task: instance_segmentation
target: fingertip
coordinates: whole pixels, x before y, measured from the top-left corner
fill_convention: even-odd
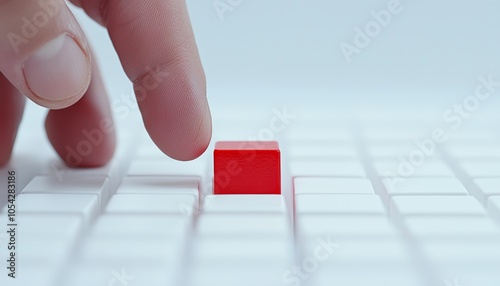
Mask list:
[[[212,135],[212,125],[210,113],[208,107],[203,112],[186,117],[186,122],[181,118],[174,124],[162,124],[158,121],[152,122],[145,120],[146,128],[150,136],[160,150],[165,154],[171,158],[180,161],[191,161],[203,155],[210,143]],[[199,122],[194,125],[193,122]]]
[[[105,165],[110,162],[115,152],[116,136],[114,132],[109,132],[102,129],[100,124],[96,120],[100,118],[98,115],[92,115],[82,114],[86,111],[79,108],[79,103],[74,107],[70,107],[71,110],[51,110],[46,118],[45,125],[46,130],[49,140],[61,159],[70,167],[87,168],[100,167]],[[79,114],[81,118],[74,118],[78,116]]]
[[[206,95],[206,83],[202,67],[183,67],[175,66],[169,68],[166,76],[154,88],[145,92],[143,79],[135,80],[134,85],[145,127],[152,139],[162,152],[175,160],[186,161],[194,160],[204,153],[210,143],[212,135],[212,123],[211,114]]]
[[[205,153],[210,143],[212,135],[211,116],[206,116],[201,120],[200,127],[192,134],[195,134],[195,139],[193,140],[186,138],[184,142],[184,140],[178,140],[175,142],[177,146],[167,145],[168,148],[164,151],[165,154],[172,158],[176,160],[183,161],[190,161],[196,159]]]

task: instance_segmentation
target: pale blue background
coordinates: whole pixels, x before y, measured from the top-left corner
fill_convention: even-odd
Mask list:
[[[208,83],[209,98],[214,105],[253,101],[249,98],[259,97],[261,102],[275,99],[290,104],[323,105],[326,101],[337,107],[368,106],[375,108],[396,106],[412,108],[419,104],[424,105],[427,111],[433,108],[440,112],[473,92],[479,75],[496,74],[500,80],[500,1],[400,0],[403,12],[394,16],[390,24],[348,65],[339,47],[342,42],[353,43],[355,27],[363,27],[374,18],[369,12],[385,9],[389,1],[345,0],[244,0],[230,12],[224,13],[224,21],[218,17],[212,0],[187,0]],[[107,86],[112,95],[131,94],[132,90],[122,71],[115,53],[104,30],[92,22],[81,12],[77,12],[77,17],[82,20],[84,28],[95,48],[106,78]],[[498,104],[498,100],[492,98],[487,106]]]

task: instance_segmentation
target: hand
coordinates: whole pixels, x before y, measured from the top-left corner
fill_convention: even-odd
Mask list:
[[[63,0],[0,0],[0,118],[3,125],[0,129],[0,165],[5,165],[9,160],[24,107],[24,95],[39,105],[50,108],[45,124],[49,139],[59,155],[67,163],[74,166],[89,167],[101,166],[111,159],[115,147],[115,136],[109,103],[94,59],[88,43],[76,20]],[[83,8],[88,15],[107,29],[127,76],[132,82],[147,131],[158,147],[167,155],[177,160],[190,160],[198,157],[207,149],[211,135],[211,118],[206,96],[205,79],[184,0],[70,0],[76,5]],[[79,156],[74,156],[75,149]]]

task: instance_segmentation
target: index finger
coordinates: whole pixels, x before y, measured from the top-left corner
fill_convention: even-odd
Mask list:
[[[93,18],[107,28],[126,74],[132,82],[147,131],[155,143],[165,153],[176,160],[189,160],[199,157],[206,149],[211,139],[211,118],[206,95],[206,82],[190,22],[186,5],[184,0],[152,0],[148,1],[104,0],[73,0]]]

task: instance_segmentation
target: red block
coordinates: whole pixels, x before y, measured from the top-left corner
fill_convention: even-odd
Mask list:
[[[218,195],[223,194],[281,194],[280,150],[277,142],[273,141],[234,141],[232,142],[217,142],[215,146],[214,155],[214,194]]]

